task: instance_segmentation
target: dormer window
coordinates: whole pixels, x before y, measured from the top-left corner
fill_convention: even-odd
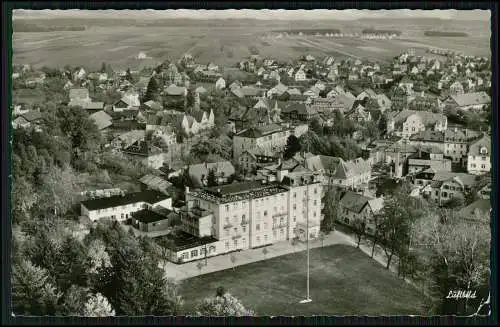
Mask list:
[[[483,154],[487,154],[488,152],[488,151],[486,147],[481,147],[480,149],[480,153]]]

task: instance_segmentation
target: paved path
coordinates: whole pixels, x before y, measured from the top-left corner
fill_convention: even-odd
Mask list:
[[[292,253],[306,250],[306,244],[298,241],[296,245],[292,245],[290,241],[283,241],[267,246],[268,252],[264,257],[263,248],[253,249],[242,251],[229,253],[206,259],[207,265],[200,270],[197,266],[199,262],[205,264],[205,259],[198,260],[181,264],[176,264],[168,261],[160,263],[160,267],[164,268],[167,276],[176,280],[181,280],[218,271],[232,268],[231,255],[235,255],[236,259],[234,265],[235,267]],[[335,231],[324,237],[323,246],[327,246],[337,244],[344,244],[356,246],[352,238],[338,231]],[[322,246],[321,240],[315,240],[310,242],[310,249]]]
[[[263,248],[253,249],[221,255],[207,259],[207,265],[200,270],[197,266],[199,262],[205,263],[204,259],[194,261],[182,264],[176,264],[168,261],[160,263],[160,266],[165,269],[167,276],[176,280],[181,280],[196,276],[232,268],[231,255],[235,256],[236,260],[234,264],[235,267],[288,254],[306,250],[306,244],[299,242],[294,246],[290,241],[283,241],[267,246],[268,253],[264,256],[263,252]],[[335,231],[324,237],[323,246],[339,244],[356,245],[351,237],[340,232]],[[310,248],[322,247],[322,242],[319,240],[310,241]]]

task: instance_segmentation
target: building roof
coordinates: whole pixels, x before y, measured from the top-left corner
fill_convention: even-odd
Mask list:
[[[192,235],[183,231],[178,231],[174,234],[170,234],[165,236],[163,236],[172,242],[165,242],[166,244],[165,246],[169,249],[176,252],[186,250],[200,246],[217,242],[218,240],[211,236],[199,237]]]
[[[368,201],[373,200],[373,199],[357,193],[350,191],[346,191],[348,192],[344,193],[340,200],[339,204],[344,208],[357,213],[361,212],[365,206],[370,202]],[[377,203],[374,204],[377,205]]]
[[[444,132],[438,131],[425,130],[417,133],[411,136],[410,135],[410,140],[413,141],[435,142],[444,142]]]
[[[253,127],[244,130],[236,134],[236,136],[248,138],[258,138],[267,135],[282,131],[282,127],[276,124],[270,124],[263,126]]]
[[[127,147],[139,140],[144,139],[145,135],[145,130],[133,130],[126,132],[117,136],[114,140],[114,142],[116,141],[120,141],[125,144],[125,147]]]
[[[479,92],[467,93],[462,94],[452,95],[451,98],[456,102],[458,106],[463,107],[461,106],[478,105],[487,104],[491,102],[491,100],[490,96],[483,91]]]
[[[203,185],[202,178],[207,178],[210,170],[215,170],[216,177],[220,177],[222,174],[226,177],[228,177],[235,173],[235,169],[230,161],[219,161],[221,162],[209,163],[204,163],[192,165],[188,166],[188,173],[192,180],[193,184],[198,187]]]
[[[108,114],[101,110],[90,115],[89,118],[94,121],[98,128],[100,130],[104,129],[112,125],[112,117],[108,115]]]
[[[43,117],[41,112],[36,110],[32,110],[21,115],[26,121],[31,122],[33,122],[42,119]]]
[[[168,216],[163,213],[164,212],[160,213],[154,210],[147,209],[143,209],[138,211],[131,214],[133,218],[139,221],[140,222],[145,223],[147,224],[164,220],[168,219]],[[168,215],[171,211],[167,209],[166,209],[168,211]]]
[[[458,178],[463,185],[467,187],[469,187],[473,186],[476,182],[476,176],[471,174],[463,173],[448,172],[442,171],[437,171],[433,177],[433,181],[443,182]]]
[[[165,94],[173,96],[180,96],[185,94],[187,90],[185,87],[180,87],[173,84],[171,85],[165,89]]]
[[[409,116],[415,115],[419,116],[425,126],[434,126],[438,122],[443,122],[447,121],[446,115],[424,111],[406,110],[397,113],[393,118],[395,125],[399,125],[406,121]]]
[[[144,105],[154,110],[162,110],[163,108],[162,104],[156,101],[150,100],[146,102],[145,101]]]
[[[468,155],[476,155],[480,156],[481,155],[485,155],[490,156],[491,154],[491,139],[488,135],[484,135],[481,139],[472,142],[469,148]],[[485,153],[481,153],[482,148],[483,149],[487,149]]]
[[[479,199],[465,207],[461,209],[459,213],[463,216],[469,218],[474,217],[476,210],[477,210],[483,213],[489,213],[492,208],[490,199]]]
[[[72,101],[73,100],[85,99],[89,97],[89,92],[87,88],[73,88],[75,89],[70,89],[69,93],[69,97]]]
[[[315,108],[305,104],[306,103],[296,103],[294,102],[282,109],[282,113],[291,113],[295,112],[299,115],[313,115],[318,113],[316,109]]]
[[[481,135],[480,133],[472,130],[454,129],[453,129],[449,124],[447,129],[444,133],[445,142],[458,143],[466,143],[473,139],[477,138]]]
[[[193,192],[197,196],[212,202],[225,203],[245,200],[251,198],[259,198],[269,196],[287,191],[288,190],[277,183],[265,183],[257,181],[250,181],[248,182],[239,182],[220,186],[205,188]]]
[[[126,205],[135,203],[144,202],[150,204],[154,204],[169,198],[170,197],[158,191],[152,190],[147,190],[147,191],[131,193],[103,198],[88,200],[80,202],[82,205],[89,210],[97,210],[114,207]]]
[[[367,173],[371,171],[371,167],[368,161],[361,158],[353,159],[355,160],[345,161],[341,158],[337,157],[326,156],[320,155],[315,155],[317,156],[312,156],[305,159],[306,167],[313,171],[334,172],[331,177],[337,179],[345,179]]]
[[[104,103],[102,102],[85,102],[83,108],[89,110],[102,110],[104,107]]]
[[[233,92],[233,93],[237,90],[245,97],[252,97],[261,95],[263,92],[263,90],[261,89],[250,86],[245,86],[238,89],[234,89]]]
[[[173,184],[162,178],[158,176],[157,176],[149,174],[144,176],[143,176],[139,181],[150,188],[165,193],[167,189],[171,187]]]

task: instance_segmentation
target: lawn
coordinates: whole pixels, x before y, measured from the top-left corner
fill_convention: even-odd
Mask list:
[[[193,312],[197,301],[214,294],[218,286],[222,286],[259,315],[391,315],[426,314],[424,307],[424,297],[414,288],[398,278],[356,248],[345,245],[336,245],[328,247],[312,249],[310,253],[310,295],[313,301],[307,304],[298,303],[306,296],[306,252],[300,252],[242,266],[231,269],[195,277],[184,281],[181,286],[181,293],[185,301],[186,313]]]

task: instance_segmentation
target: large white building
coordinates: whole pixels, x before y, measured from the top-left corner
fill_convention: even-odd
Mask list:
[[[470,145],[468,155],[467,166],[467,170],[469,174],[473,174],[477,175],[484,174],[490,172],[491,168],[491,138],[486,135],[480,139],[475,141]]]
[[[284,150],[288,137],[293,134],[298,138],[303,134],[308,131],[308,125],[305,124],[292,127],[283,126],[275,124],[270,124],[268,125],[255,127],[243,130],[234,136],[233,141],[233,158],[238,159],[240,155],[246,151],[262,150],[271,151],[275,153],[278,153]]]
[[[310,172],[292,173],[284,170],[278,172],[276,181],[257,181],[238,183],[215,187],[198,189],[191,191],[186,189],[186,198],[187,206],[181,213],[182,228],[184,232],[174,238],[170,248],[170,260],[176,262],[186,262],[234,251],[259,247],[294,238],[306,240],[307,236],[307,225],[311,239],[318,236],[321,218],[321,185],[315,173]]]
[[[148,190],[146,191],[95,199],[86,200],[81,202],[81,215],[88,217],[92,222],[104,218],[108,218],[115,219],[119,221],[124,221],[131,218],[131,214],[142,209],[161,207],[168,209],[172,209],[172,201],[171,197],[161,192],[153,190]]]

